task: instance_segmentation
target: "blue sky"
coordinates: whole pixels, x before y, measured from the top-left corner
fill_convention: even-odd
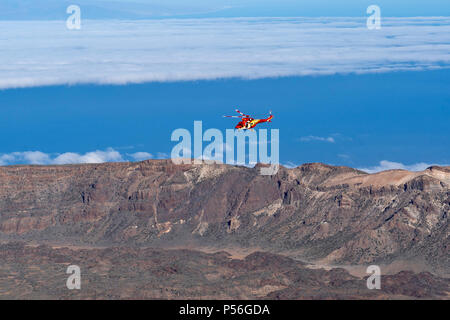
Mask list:
[[[450,16],[450,3],[446,0],[349,0],[342,1],[326,0],[194,0],[188,2],[184,0],[44,0],[37,1],[32,0],[1,0],[0,5],[0,19],[65,19],[65,8],[71,4],[76,4],[84,8],[84,13],[88,19],[136,19],[178,17],[223,17],[302,16],[316,17],[333,16],[356,17],[364,15],[366,8],[370,5],[375,4],[381,7],[384,16],[406,17],[417,16]]]
[[[202,120],[204,128],[228,129],[235,125],[233,120],[222,118],[237,106],[247,113],[263,118],[271,109],[275,117],[272,124],[263,127],[280,129],[280,160],[282,164],[295,165],[307,162],[318,162],[362,168],[372,171],[394,168],[420,170],[431,164],[450,165],[450,128],[450,3],[446,1],[347,1],[343,4],[335,1],[193,1],[186,5],[184,1],[76,1],[82,8],[82,30],[72,31],[65,29],[65,6],[74,2],[46,0],[39,2],[2,0],[0,6],[0,165],[23,163],[47,164],[136,160],[167,157],[175,143],[170,141],[171,132],[178,127],[192,130],[194,120]],[[381,7],[383,17],[381,30],[367,30],[365,10],[370,3]],[[271,16],[302,16],[306,18],[266,18]],[[425,16],[448,16],[441,19]]]
[[[20,150],[37,150],[55,157],[57,153],[72,152],[83,154],[91,151],[113,149],[126,158],[137,152],[149,152],[156,158],[159,152],[169,154],[175,143],[170,141],[171,132],[178,127],[193,130],[193,120],[202,120],[204,128],[217,128],[224,130],[235,125],[234,120],[221,117],[232,112],[236,105],[246,112],[265,117],[269,109],[273,110],[275,117],[269,128],[280,128],[280,162],[286,164],[300,164],[306,162],[322,162],[364,168],[376,166],[384,160],[413,165],[417,163],[450,164],[449,136],[450,100],[450,70],[418,72],[404,72],[358,75],[313,76],[252,80],[229,79],[225,80],[142,84],[119,86],[80,85],[6,90],[0,96],[0,104],[4,110],[0,123],[0,145],[4,154]]]

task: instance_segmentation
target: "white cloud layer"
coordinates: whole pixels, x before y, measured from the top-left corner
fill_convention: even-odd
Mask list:
[[[113,149],[107,149],[106,151],[102,151],[98,150],[81,155],[77,153],[68,152],[57,156],[55,159],[51,160],[51,163],[58,164],[62,164],[85,163],[99,163],[113,161],[123,161],[122,155],[117,151]]]
[[[0,165],[25,164],[38,164],[42,165],[55,164],[69,164],[92,163],[114,162],[121,161],[127,161],[131,160],[136,161],[140,161],[153,158],[153,155],[147,152],[138,152],[131,154],[127,154],[123,155],[112,148],[109,148],[104,151],[98,150],[81,154],[72,152],[68,152],[60,154],[50,154],[37,151],[14,152],[7,154],[0,154]],[[165,158],[167,155],[163,153],[158,153],[158,158]]]
[[[105,20],[82,20],[82,30],[66,30],[65,21],[0,21],[0,88],[7,88],[80,83],[119,84],[161,81],[191,80],[236,77],[251,79],[267,77],[345,73],[360,73],[434,69],[450,66],[450,17],[424,18],[383,18],[381,30],[367,30],[365,18],[228,18],[206,19],[180,19],[141,21]]]
[[[310,136],[301,137],[300,140],[300,141],[304,142],[319,141],[324,142],[335,143],[335,139],[332,137],[326,137],[314,136],[310,135]]]
[[[368,173],[374,173],[383,171],[387,170],[400,169],[411,171],[422,171],[433,165],[442,166],[449,166],[447,165],[431,164],[422,162],[409,165],[401,164],[403,163],[389,161],[385,160],[381,160],[383,161],[380,161],[379,165],[371,167],[365,168],[360,168],[358,169]]]
[[[153,155],[147,152],[135,152],[137,153],[129,154],[134,160],[139,161],[145,160],[153,158]]]

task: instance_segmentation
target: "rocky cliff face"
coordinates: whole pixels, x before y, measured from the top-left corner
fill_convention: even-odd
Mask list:
[[[261,176],[258,169],[223,165],[175,165],[169,160],[151,160],[137,163],[116,163],[52,166],[18,166],[0,167],[0,240],[93,245],[161,246],[186,244],[224,247],[231,246],[260,248],[277,252],[289,252],[304,259],[323,264],[355,264],[388,263],[399,260],[425,265],[430,271],[445,274],[450,270],[448,214],[450,210],[450,167],[432,167],[422,172],[396,170],[370,174],[346,167],[336,167],[320,164],[306,164],[293,169],[281,168],[275,176]]]

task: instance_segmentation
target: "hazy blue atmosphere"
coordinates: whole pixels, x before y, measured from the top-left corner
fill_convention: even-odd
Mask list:
[[[371,167],[383,160],[399,162],[409,165],[420,163],[450,163],[450,149],[448,145],[450,130],[448,123],[450,116],[450,70],[420,72],[404,72],[364,75],[313,76],[256,80],[226,80],[144,84],[121,86],[66,86],[20,89],[3,91],[0,100],[3,110],[0,122],[1,152],[8,153],[20,150],[38,150],[50,154],[74,151],[80,153],[111,148],[121,153],[124,158],[137,152],[148,152],[155,156],[167,157],[175,143],[170,141],[171,132],[178,127],[193,130],[193,120],[202,120],[204,129],[211,128],[227,129],[235,126],[235,119],[221,118],[226,114],[233,114],[235,105],[246,112],[262,117],[271,109],[274,115],[273,123],[262,127],[280,129],[280,160],[282,164],[298,164],[306,162],[321,162],[359,167]]]
[[[450,3],[446,0],[348,0],[342,1],[326,0],[194,0],[189,2],[182,0],[45,0],[38,1],[32,0],[1,0],[0,5],[0,19],[6,20],[55,19],[66,19],[65,10],[70,4],[76,4],[82,7],[86,19],[134,19],[165,18],[244,17],[291,17],[295,16],[312,17],[359,17],[365,15],[366,9],[369,5],[375,4],[381,7],[384,16],[397,17],[430,16],[450,16]]]

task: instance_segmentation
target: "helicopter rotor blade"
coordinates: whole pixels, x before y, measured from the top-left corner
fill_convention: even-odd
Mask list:
[[[243,113],[237,109],[236,108],[236,112],[237,112],[243,116],[244,117],[250,117],[250,115],[247,115]]]

